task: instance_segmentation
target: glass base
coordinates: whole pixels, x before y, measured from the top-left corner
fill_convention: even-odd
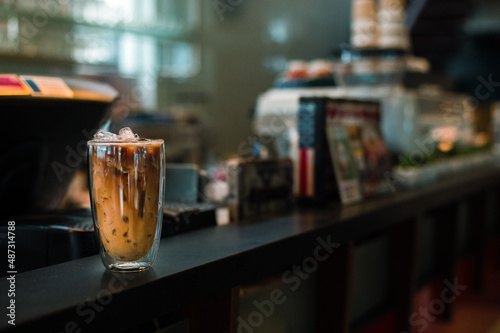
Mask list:
[[[110,264],[108,267],[109,270],[115,272],[139,272],[144,271],[150,268],[151,267],[151,263],[145,262],[116,262],[118,263]]]

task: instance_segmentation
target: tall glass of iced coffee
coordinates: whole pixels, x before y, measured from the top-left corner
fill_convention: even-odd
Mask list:
[[[94,140],[88,141],[90,191],[93,217],[95,229],[101,245],[100,253],[104,266],[113,271],[139,271],[147,269],[152,265],[155,259],[160,241],[162,221],[163,216],[162,212],[164,185],[164,145],[163,140],[140,139],[128,128],[123,128],[118,135],[100,130],[95,136]]]

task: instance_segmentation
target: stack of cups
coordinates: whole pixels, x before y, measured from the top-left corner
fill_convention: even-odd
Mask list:
[[[377,15],[379,26],[379,38],[378,43],[380,48],[394,48],[406,50],[409,48],[409,37],[408,30],[405,24],[405,0],[380,0],[380,7]]]
[[[376,12],[374,0],[353,0],[351,32],[351,43],[354,48],[374,48],[378,47],[378,25],[376,17]]]
[[[408,30],[405,24],[405,0],[380,0],[378,11],[374,0],[353,0],[352,5],[351,43],[354,48],[363,49],[371,48],[390,49],[399,49],[408,50],[409,46],[409,39]]]

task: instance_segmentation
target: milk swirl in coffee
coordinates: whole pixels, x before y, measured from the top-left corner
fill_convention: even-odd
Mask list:
[[[123,128],[118,135],[100,130],[95,136],[95,147],[90,151],[91,175],[93,179],[92,193],[95,217],[98,222],[96,226],[104,250],[114,259],[120,261],[131,261],[139,259],[148,254],[152,247],[156,236],[159,210],[160,191],[161,159],[162,140],[155,140],[141,139],[128,128]]]

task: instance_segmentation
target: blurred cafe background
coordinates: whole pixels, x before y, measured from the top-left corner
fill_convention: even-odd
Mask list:
[[[165,139],[167,167],[163,238],[236,224],[253,224],[297,210],[341,212],[337,216],[347,216],[372,205],[390,205],[412,195],[495,170],[500,161],[500,2],[493,0],[139,0],[0,0],[0,107],[4,115],[2,134],[7,140],[0,149],[0,232],[6,232],[6,221],[17,221],[17,254],[20,273],[97,254],[88,193],[86,143],[99,128],[115,132],[128,126],[141,137]],[[500,333],[500,261],[499,186],[492,181],[479,195],[460,199],[454,208],[454,220],[423,210],[410,237],[417,244],[403,261],[414,268],[414,290],[411,295],[409,326],[399,325],[395,302],[402,293],[394,293],[395,248],[390,231],[381,231],[353,241],[345,274],[347,295],[343,308],[344,332],[403,332],[399,328],[420,332]],[[324,316],[316,302],[316,292],[321,284],[316,276],[304,281],[300,291],[286,294],[287,301],[259,326],[250,321],[255,299],[264,299],[273,288],[285,289],[280,272],[270,272],[265,276],[238,286],[237,313],[248,322],[232,326],[234,332],[323,332]],[[444,266],[449,268],[447,278],[469,286],[453,305],[435,309],[432,302],[442,289]],[[169,320],[161,327],[137,326],[129,332],[197,332],[193,313],[188,320]],[[431,317],[422,317],[421,309],[431,309]],[[436,227],[443,218],[450,225]]]

